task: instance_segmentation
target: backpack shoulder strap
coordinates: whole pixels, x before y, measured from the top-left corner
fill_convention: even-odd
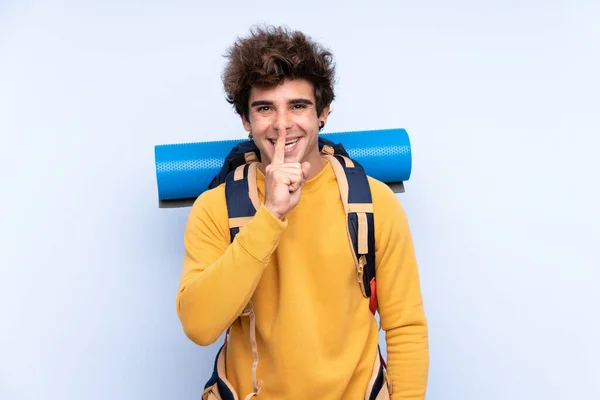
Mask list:
[[[258,166],[258,162],[254,161],[249,162],[238,166],[227,174],[225,180],[225,191],[229,222],[230,236],[231,243],[239,231],[254,215],[260,206],[259,198],[256,183],[256,170]]]
[[[230,234],[230,241],[233,242],[240,229],[250,221],[260,206],[260,204],[256,182],[256,174],[259,163],[253,155],[253,151],[244,153],[245,163],[239,165],[225,175],[225,192]],[[239,317],[249,317],[250,327],[250,341],[255,362],[252,368],[252,381],[253,393],[245,398],[256,396],[260,393],[263,384],[262,380],[256,380],[256,373],[258,365],[258,355],[255,332],[255,314],[252,300],[249,301]],[[225,336],[225,345],[228,339],[230,327],[228,327]]]
[[[213,178],[208,187],[208,189],[214,188],[225,182],[228,174],[233,171],[238,167],[254,161],[260,161],[260,153],[253,139],[247,141],[243,141],[234,146],[224,160],[218,173]]]
[[[324,145],[321,151],[324,157],[329,160],[335,173],[340,190],[341,199],[347,216],[348,235],[353,251],[357,272],[359,285],[364,296],[370,299],[369,308],[374,315],[377,311],[376,279],[375,272],[375,237],[373,207],[372,198],[367,176],[362,166],[345,154],[337,154],[332,146]]]

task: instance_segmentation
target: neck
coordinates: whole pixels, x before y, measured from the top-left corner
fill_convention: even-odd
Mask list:
[[[304,160],[310,164],[310,168],[307,180],[309,180],[313,178],[321,172],[326,165],[326,162],[319,152],[315,152],[308,157]]]

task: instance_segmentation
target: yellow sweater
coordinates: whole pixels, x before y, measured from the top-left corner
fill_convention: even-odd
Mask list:
[[[231,324],[226,363],[227,377],[241,397],[252,392],[252,352],[250,344],[248,318],[237,318],[251,298],[254,303],[259,360],[257,378],[264,383],[259,399],[355,400],[363,398],[377,354],[378,326],[358,285],[356,271],[347,234],[346,221],[333,168],[328,164],[319,174],[305,184],[300,202],[283,221],[277,219],[262,205],[250,222],[242,228],[231,246],[224,185],[199,195],[190,213],[184,237],[185,250],[182,275],[177,300],[177,311],[186,335],[194,342],[204,346],[215,342]],[[369,178],[374,203],[377,277],[380,320],[386,335],[388,373],[391,380],[394,400],[421,400],[425,398],[429,357],[427,325],[422,303],[418,271],[407,219],[395,194],[382,182]],[[264,200],[264,177],[258,170],[257,182],[261,204]]]

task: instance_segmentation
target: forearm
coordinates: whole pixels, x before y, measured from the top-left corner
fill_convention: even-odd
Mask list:
[[[392,382],[392,400],[425,400],[429,363],[428,332],[428,324],[424,310],[416,261],[408,235],[403,240],[399,242],[399,253],[395,248],[394,255],[388,260],[392,262],[381,269],[388,268],[387,273],[382,272],[381,289],[380,313],[382,318],[382,327],[386,332],[386,336],[388,375]]]
[[[386,332],[387,357],[388,375],[392,383],[392,400],[425,400],[428,377],[429,359],[428,338],[427,325],[423,317],[419,316],[401,326]]]
[[[285,225],[277,220],[262,207],[256,215],[237,235],[234,241],[215,259],[208,264],[201,263],[198,259],[203,252],[212,252],[211,244],[204,241],[199,245],[192,230],[186,233],[184,263],[184,270],[177,298],[177,308],[179,317],[186,335],[197,344],[206,345],[213,343],[230,325],[240,314],[252,296],[269,261],[271,255],[278,243],[279,237]]]
[[[208,345],[214,342],[239,315],[253,294],[267,263],[257,259],[235,240],[220,258],[203,271],[192,272],[188,274],[186,282],[182,284],[177,300],[179,315],[185,333],[191,340],[200,345]]]

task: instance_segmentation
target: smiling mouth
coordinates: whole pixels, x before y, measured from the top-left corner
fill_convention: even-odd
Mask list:
[[[286,141],[285,146],[285,150],[289,150],[293,148],[299,140],[301,138],[296,138]],[[275,146],[277,140],[269,139],[271,143]]]

